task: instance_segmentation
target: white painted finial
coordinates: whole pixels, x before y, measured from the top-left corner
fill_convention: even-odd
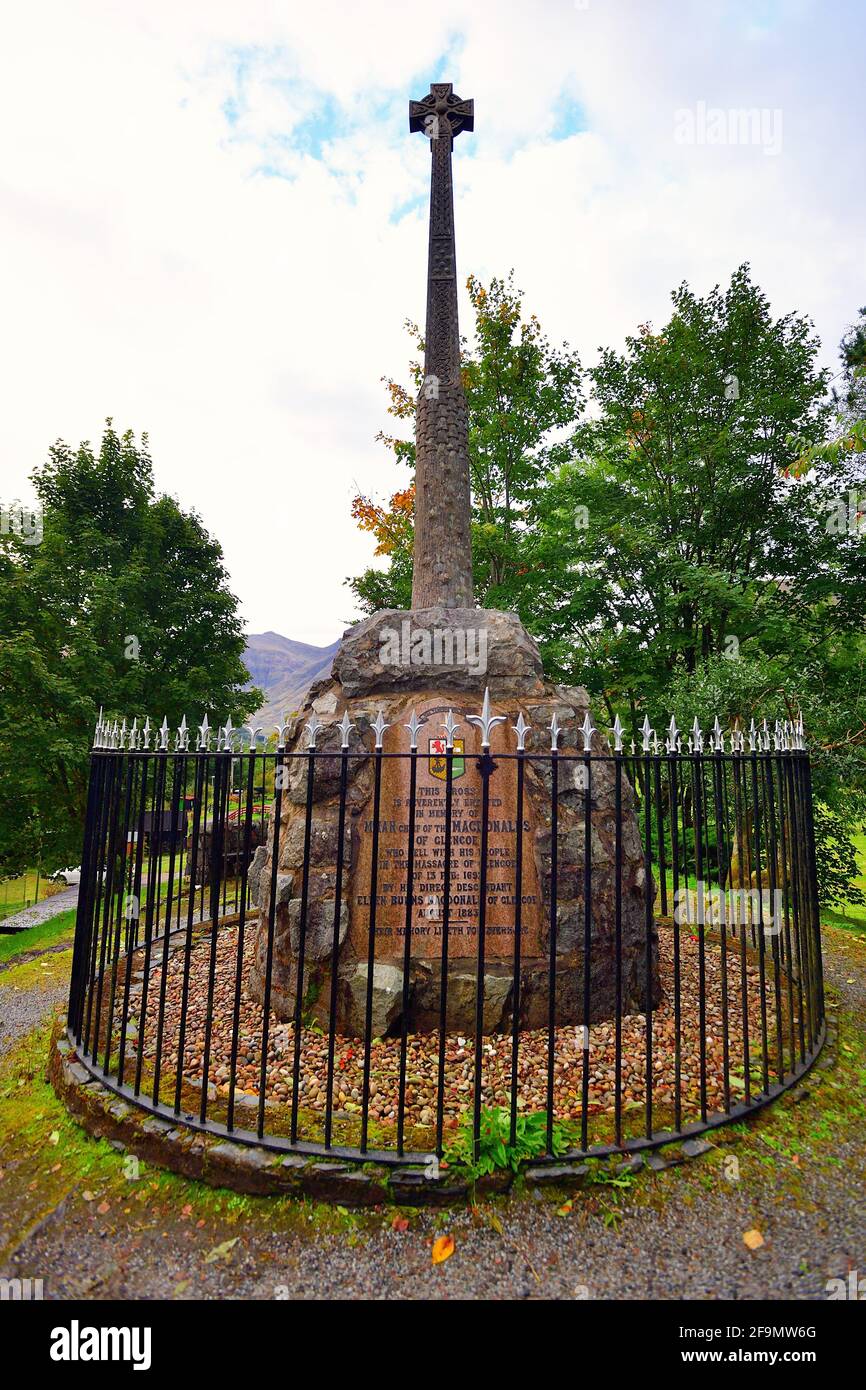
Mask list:
[[[562,732],[558,720],[556,711],[554,711],[550,725],[551,743],[551,752],[558,752],[558,740]]]
[[[643,753],[649,753],[651,749],[651,743],[653,731],[648,718],[648,714],[645,714],[644,720],[640,730],[642,739]]]
[[[383,745],[383,737],[384,731],[392,726],[384,721],[383,710],[379,708],[376,719],[371,725],[376,737],[375,745],[376,749],[381,749]]]
[[[522,712],[520,710],[516,724],[511,726],[513,730],[517,735],[517,751],[521,752],[525,751],[526,736],[531,731],[531,727],[525,720]]]
[[[425,721],[417,719],[416,711],[412,710],[409,722],[403,726],[410,732],[410,749],[414,752],[417,748],[417,737],[419,729],[422,727]]]
[[[505,722],[505,716],[492,716],[490,710],[489,688],[485,688],[481,716],[467,715],[467,721],[480,727],[482,734],[482,749],[490,747],[490,732],[497,724]]]
[[[310,719],[306,722],[304,726],[307,736],[307,750],[314,750],[316,746],[316,739],[317,735],[325,726],[320,723],[315,712],[313,712]]]

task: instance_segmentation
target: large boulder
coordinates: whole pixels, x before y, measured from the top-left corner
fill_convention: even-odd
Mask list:
[[[278,843],[278,894],[273,906],[273,962],[270,1004],[280,1018],[293,1017],[298,996],[297,963],[303,930],[305,973],[300,992],[304,1014],[327,1027],[332,989],[336,990],[337,1031],[356,1036],[364,1030],[371,917],[375,915],[374,1034],[398,1030],[403,1019],[410,758],[386,756],[409,751],[408,725],[413,713],[424,721],[418,736],[414,875],[407,997],[409,1029],[424,1032],[439,1027],[442,980],[445,761],[440,741],[449,709],[457,725],[452,766],[451,899],[445,1024],[450,1031],[473,1033],[476,1019],[482,786],[481,733],[470,717],[480,715],[485,688],[489,687],[491,716],[504,718],[490,733],[487,881],[482,1028],[486,1034],[511,1027],[517,994],[521,1029],[548,1025],[554,832],[556,845],[555,1020],[562,1025],[611,1018],[616,1006],[615,763],[598,732],[593,737],[588,790],[581,729],[589,704],[586,690],[556,686],[543,680],[537,647],[514,616],[476,609],[383,612],[349,630],[329,676],[311,689],[306,706],[287,732],[288,788],[283,794]],[[654,929],[650,929],[651,976],[647,990],[646,875],[631,785],[621,770],[621,983],[623,1012],[642,1011],[660,999]],[[259,910],[248,983],[256,999],[263,996],[271,908],[270,887],[274,817],[259,870]],[[516,723],[519,713],[532,728],[524,761],[523,848],[519,990],[515,990],[517,795]],[[307,913],[302,922],[307,771],[305,724],[313,715],[326,726],[318,735],[312,834],[306,874]],[[345,710],[351,719],[339,911],[337,904],[341,719]],[[374,723],[380,710],[387,724],[380,772],[377,882],[373,884]],[[590,832],[590,1009],[584,1020],[585,933],[584,868],[587,806]],[[439,655],[449,655],[442,629],[464,632],[462,664],[436,662],[435,631],[440,630]],[[554,714],[560,727],[555,812],[549,730]],[[485,671],[467,669],[468,654],[477,666],[482,653]]]

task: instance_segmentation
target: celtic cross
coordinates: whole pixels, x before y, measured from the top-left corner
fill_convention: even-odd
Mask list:
[[[465,394],[461,381],[452,178],[452,149],[455,136],[474,127],[474,102],[454,95],[451,83],[433,83],[429,94],[419,101],[409,101],[409,131],[423,133],[431,142],[431,175],[424,379],[416,406],[416,486],[412,605],[414,609],[433,607],[470,608],[474,606],[471,557],[468,422]]]

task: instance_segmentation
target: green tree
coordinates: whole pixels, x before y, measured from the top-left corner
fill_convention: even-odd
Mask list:
[[[261,704],[260,691],[243,689],[249,678],[243,663],[244,635],[219,546],[194,512],[185,512],[172,497],[156,494],[146,437],[138,447],[131,433],[119,436],[108,421],[98,453],[86,441],[75,451],[61,441],[51,448],[47,462],[31,477],[42,509],[42,543],[30,546],[13,533],[0,543],[0,660],[4,674],[0,713],[0,866],[10,869],[39,856],[48,867],[78,859],[87,783],[88,751],[100,706],[110,715],[167,717],[173,727],[183,715],[239,722]]]
[[[522,604],[529,529],[538,493],[548,474],[572,454],[570,439],[583,406],[582,375],[578,358],[566,342],[558,349],[551,344],[535,315],[523,316],[522,296],[511,276],[484,284],[470,276],[467,287],[475,316],[472,343],[462,342],[462,373],[469,416],[469,446],[473,510],[473,567],[476,593],[484,606],[518,610],[527,622],[533,615]],[[411,606],[412,518],[413,482],[392,497],[386,508],[361,495],[354,501],[353,512],[360,526],[377,536],[377,553],[388,556],[388,570],[371,568],[349,583],[363,611]],[[423,380],[424,341],[416,325],[406,322],[416,353],[409,367],[409,386],[388,379],[389,414],[399,422],[414,423],[415,401]],[[397,462],[414,471],[414,442],[401,436],[380,432],[378,437],[392,452]]]
[[[812,751],[816,798],[828,817],[826,864],[842,862],[866,810],[866,545],[866,507],[858,501],[866,472],[866,422],[835,412],[827,372],[817,369],[818,342],[808,318],[792,312],[776,318],[746,265],[702,298],[683,283],[673,294],[671,318],[658,332],[643,324],[620,351],[605,348],[589,375],[596,409],[584,420],[579,366],[567,348],[526,353],[527,372],[513,371],[518,318],[507,288],[495,280],[488,295],[472,284],[477,330],[464,369],[470,406],[476,586],[482,603],[516,610],[539,642],[549,676],[583,685],[636,732],[645,712],[659,729],[675,712],[681,725],[698,715],[705,727],[716,717],[792,718],[802,708]],[[388,572],[371,571],[353,586],[370,610],[381,605],[393,577],[401,584],[399,607],[408,604],[411,572],[411,518],[406,494],[396,494],[393,505],[365,518],[392,558]],[[862,323],[842,339],[846,380],[859,384],[863,357]],[[392,414],[407,421],[414,410],[412,393],[390,383]],[[412,465],[411,442],[386,438],[397,458]],[[532,403],[542,381],[547,392],[537,413]]]
[[[627,340],[624,353],[606,349],[591,374],[600,416],[581,429],[579,454],[560,470],[538,502],[537,543],[530,571],[534,610],[544,616],[547,667],[560,678],[581,680],[615,707],[656,706],[676,671],[690,672],[715,654],[735,657],[751,643],[770,655],[784,648],[804,614],[824,623],[832,585],[814,582],[816,552],[827,567],[839,569],[839,556],[823,529],[823,497],[811,479],[793,476],[803,444],[823,438],[827,414],[826,375],[815,368],[818,345],[807,320],[792,314],[775,320],[745,265],[736,272],[729,287],[699,298],[684,284],[673,295],[674,315],[657,334],[647,324]]]
[[[833,399],[841,411],[850,417],[862,419],[866,416],[866,306],[860,308],[857,320],[847,328],[840,342],[839,354],[842,364],[840,385],[833,390]]]

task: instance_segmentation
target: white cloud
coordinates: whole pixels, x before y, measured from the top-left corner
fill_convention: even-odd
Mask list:
[[[569,339],[587,359],[646,319],[663,319],[672,287],[685,277],[702,292],[747,258],[779,314],[795,308],[813,314],[832,363],[839,335],[863,299],[864,195],[858,174],[864,100],[858,65],[864,27],[855,4],[610,1],[441,5],[412,10],[401,3],[298,5],[41,3],[6,16],[0,60],[0,192],[3,412],[0,427],[3,495],[18,492],[53,438],[97,438],[104,415],[149,434],[159,483],[199,510],[221,540],[250,625],[324,643],[353,612],[342,578],[367,564],[373,546],[350,521],[349,505],[356,486],[385,495],[404,482],[373,437],[385,419],[380,375],[402,372],[408,354],[401,321],[423,316],[428,160],[422,139],[406,132],[406,102],[442,74],[476,101],[476,131],[455,146],[460,273],[499,274],[511,267],[551,337]],[[697,105],[782,110],[782,151],[768,158],[758,146],[677,146],[675,112]],[[562,138],[562,112],[582,110],[581,131]]]

